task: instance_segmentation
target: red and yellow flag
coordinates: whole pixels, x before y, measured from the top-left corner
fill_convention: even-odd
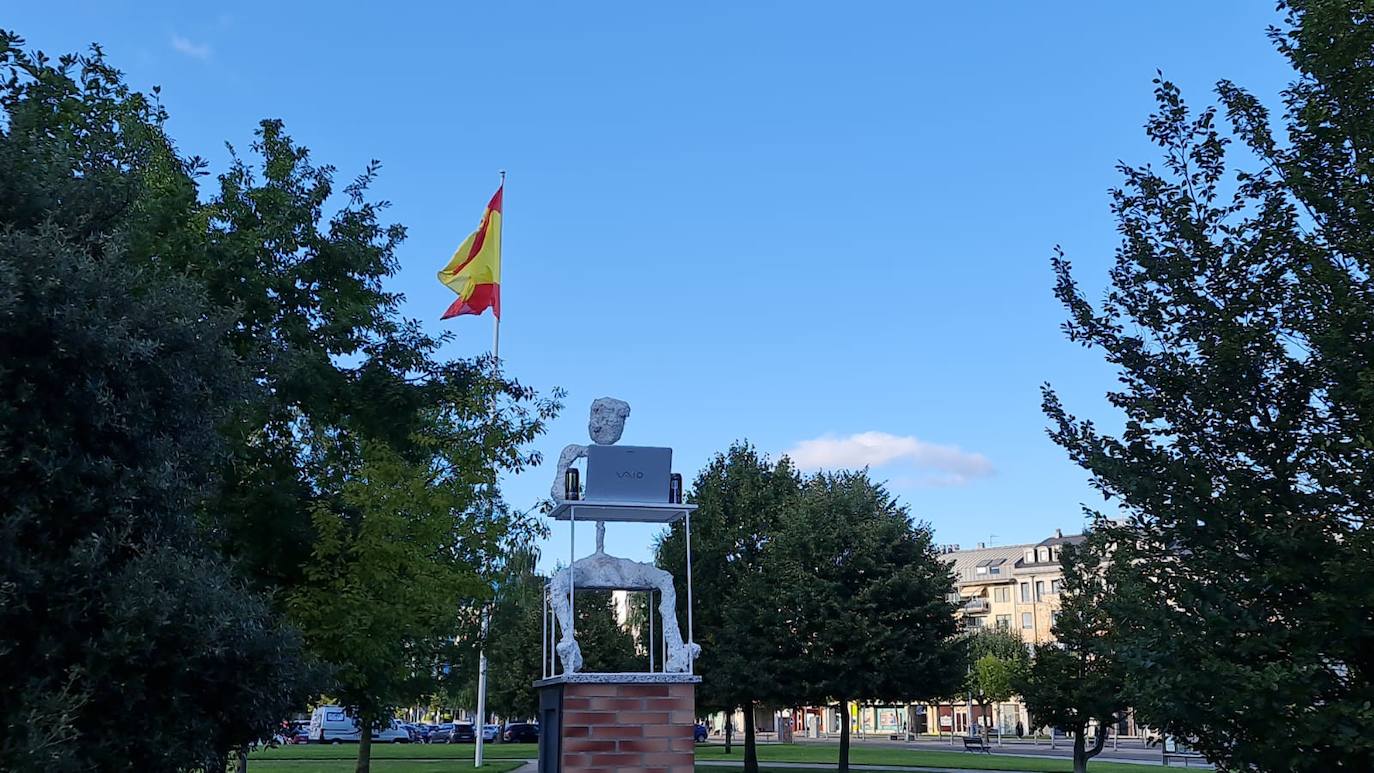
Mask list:
[[[446,319],[465,314],[480,315],[490,307],[495,317],[500,319],[500,287],[501,225],[503,184],[491,198],[478,228],[464,240],[445,267],[438,272],[438,280],[458,294],[458,299],[446,310],[440,319]]]

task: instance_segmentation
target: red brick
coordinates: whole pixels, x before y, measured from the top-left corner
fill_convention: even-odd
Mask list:
[[[622,740],[618,742],[618,751],[625,752],[662,752],[673,751],[672,744],[674,739],[662,738],[652,738],[650,739],[640,739]]]
[[[644,710],[645,706],[645,699],[634,697],[627,698],[622,696],[621,698],[597,698],[595,704],[596,710],[609,711],[635,711]],[[652,700],[663,700],[661,699],[649,699]]]
[[[626,697],[668,697],[670,694],[670,685],[620,685],[620,695]]]
[[[565,711],[582,710],[589,709],[591,703],[589,698],[583,697],[568,697],[564,696],[562,709]]]
[[[645,737],[690,737],[692,732],[692,727],[687,725],[681,725],[661,724],[643,728]]]
[[[619,695],[619,685],[612,684],[587,683],[583,684],[569,684],[564,687],[564,700],[571,696],[576,697],[604,696],[615,697]]]
[[[618,723],[616,714],[609,712],[581,711],[570,711],[563,714],[563,724],[571,726],[598,726]]]
[[[601,752],[611,752],[618,751],[616,740],[588,739],[565,739],[562,748],[564,753]]]
[[[600,753],[592,754],[589,759],[592,765],[603,766],[638,765],[642,760],[642,756],[634,753]]]
[[[590,728],[583,726],[569,726],[565,724],[562,729],[562,738],[576,738],[587,737],[590,733]]]
[[[694,752],[695,748],[695,742],[694,738],[674,738],[670,739],[671,751],[688,752]]]
[[[666,698],[647,698],[643,700],[643,709],[653,711],[666,711],[681,710],[692,711],[694,707],[694,701],[688,696],[675,696]]]
[[[694,712],[689,710],[676,710],[671,712],[668,721],[673,724],[678,724],[695,725],[695,720]]]
[[[642,711],[640,712],[623,712],[616,717],[617,723],[649,725],[660,725],[669,723],[670,719],[670,712],[652,712]]]

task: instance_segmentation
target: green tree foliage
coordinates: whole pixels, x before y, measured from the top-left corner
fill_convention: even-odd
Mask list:
[[[1374,155],[1374,28],[1362,3],[1315,0],[1283,3],[1285,25],[1270,35],[1295,69],[1278,128],[1258,99],[1226,80],[1217,89],[1229,132],[1219,129],[1216,106],[1193,113],[1173,84],[1160,79],[1147,132],[1163,153],[1163,167],[1122,167],[1126,182],[1112,197],[1122,241],[1105,299],[1096,307],[1087,300],[1062,257],[1054,261],[1070,339],[1098,349],[1118,369],[1121,387],[1108,398],[1125,416],[1124,432],[1117,438],[1069,415],[1051,390],[1044,396],[1053,436],[1129,518],[1113,532],[1120,575],[1111,612],[1121,628],[1119,654],[1130,669],[1132,701],[1142,719],[1176,736],[1190,738],[1209,758],[1230,769],[1299,771],[1374,769],[1374,544],[1367,515],[1374,507],[1374,349],[1367,344],[1374,334],[1374,190],[1369,181]]]
[[[304,698],[294,675],[302,670],[299,642],[274,620],[265,604],[230,579],[229,570],[208,551],[196,515],[223,449],[215,423],[248,386],[227,350],[216,343],[224,321],[207,321],[202,296],[193,284],[128,269],[108,243],[100,260],[89,257],[55,225],[0,235],[0,493],[0,668],[7,674],[0,698],[0,768],[16,771],[140,770],[177,771],[224,765],[227,752],[270,732],[275,721]]]
[[[1109,730],[1126,712],[1125,671],[1116,649],[1116,629],[1109,613],[1116,591],[1108,565],[1111,538],[1105,530],[1095,530],[1079,545],[1065,544],[1062,549],[1063,580],[1060,609],[1053,629],[1055,643],[1037,648],[1032,665],[1017,683],[1033,721],[1063,729],[1074,736],[1073,756],[1075,773],[1085,773],[1089,759],[1100,753]]]
[[[785,689],[800,702],[837,702],[847,717],[849,702],[857,699],[896,702],[936,698],[954,693],[967,675],[953,604],[947,601],[955,586],[949,566],[936,555],[928,526],[914,524],[905,509],[863,471],[816,475],[805,482],[799,506],[773,540],[765,560],[786,614],[791,667],[784,675]],[[839,770],[848,771],[849,732],[848,722],[842,723]]]
[[[250,159],[237,158],[212,192],[198,188],[204,162],[180,156],[163,130],[166,114],[154,99],[130,90],[97,49],[88,57],[64,57],[55,64],[40,55],[24,55],[16,36],[0,35],[0,65],[8,74],[0,93],[6,116],[0,152],[0,223],[17,233],[56,228],[74,251],[91,257],[102,274],[118,263],[145,276],[177,275],[194,288],[201,316],[225,321],[203,331],[229,350],[234,369],[255,387],[217,405],[213,417],[229,453],[204,458],[211,496],[196,502],[204,527],[233,567],[276,606],[341,585],[356,571],[375,581],[386,559],[362,549],[380,547],[374,533],[429,528],[424,507],[451,506],[452,560],[482,572],[530,521],[509,514],[493,487],[500,471],[517,471],[538,458],[527,447],[559,405],[508,379],[488,362],[448,362],[437,357],[442,342],[399,314],[400,297],[382,287],[396,267],[394,251],[405,230],[380,221],[385,203],[367,199],[376,164],[338,191],[332,167],[316,165],[275,120],[261,123]],[[334,658],[341,652],[322,623],[310,631],[309,641]],[[360,494],[358,483],[380,474],[394,483],[385,493]],[[404,640],[427,623],[419,617],[385,630]],[[407,523],[384,523],[376,508],[384,499]],[[454,611],[486,598],[488,584],[481,584],[474,599],[453,598]],[[394,691],[381,687],[367,705],[387,705]],[[357,687],[356,663],[342,658],[337,663]],[[302,668],[280,676],[284,685]]]
[[[577,609],[575,627],[576,638],[581,645],[584,658],[583,671],[591,673],[613,673],[636,672],[647,670],[647,654],[641,654],[630,630],[617,619],[612,591],[575,590],[574,596]]]
[[[765,577],[764,550],[798,500],[801,481],[786,457],[774,464],[746,443],[735,443],[725,454],[717,454],[697,477],[689,499],[699,506],[692,516],[693,581],[696,598],[708,600],[694,609],[694,638],[703,648],[695,669],[704,677],[697,694],[698,706],[706,711],[744,709],[746,773],[758,771],[753,710],[756,705],[783,701],[790,697],[780,693],[779,667],[786,656],[787,633],[783,626],[776,592]],[[676,524],[656,545],[656,564],[673,574],[679,599],[685,600],[687,571],[683,524]]]
[[[543,652],[543,595],[546,579],[535,571],[539,553],[530,547],[516,552],[507,561],[493,602],[486,641],[488,661],[487,708],[493,715],[512,720],[538,718],[538,698],[532,684],[544,675],[540,659]]]
[[[1017,632],[999,629],[978,629],[967,638],[969,670],[964,690],[982,707],[985,725],[990,727],[991,720],[989,708],[991,704],[1007,701],[1016,693],[1016,686],[1030,666],[1029,650]]]

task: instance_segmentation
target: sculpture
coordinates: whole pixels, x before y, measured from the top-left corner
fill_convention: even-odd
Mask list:
[[[550,602],[561,631],[556,650],[565,673],[576,673],[583,665],[580,647],[572,634],[572,608],[570,591],[576,589],[625,590],[657,590],[660,595],[659,609],[664,639],[668,652],[664,667],[667,672],[686,673],[701,650],[695,642],[684,642],[678,624],[676,609],[676,593],[671,574],[650,564],[608,555],[604,550],[605,523],[598,520],[596,527],[596,548],[594,553],[557,572],[550,581]],[[600,398],[593,402],[590,413],[589,434],[593,442],[600,445],[612,445],[621,438],[630,407],[626,402],[612,398]],[[552,492],[555,501],[564,500],[564,481],[567,470],[576,460],[586,456],[586,445],[569,445],[561,452]]]
[[[588,430],[591,438],[597,445],[612,445],[619,441],[623,433],[625,421],[630,414],[630,407],[627,402],[614,398],[604,397],[593,401],[590,411]],[[577,460],[586,457],[588,448],[584,445],[570,444],[564,448],[560,455],[554,480],[551,491],[552,498],[557,502],[565,499],[565,476],[570,466]]]

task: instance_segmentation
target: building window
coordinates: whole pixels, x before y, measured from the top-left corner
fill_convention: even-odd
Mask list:
[[[1011,623],[1011,615],[996,615],[996,627],[1000,630],[1009,630]]]
[[[984,625],[984,618],[980,617],[969,617],[966,621],[969,628],[982,628]]]
[[[947,599],[948,602],[957,604],[962,602],[963,600],[960,594],[956,591],[948,594]]]
[[[1021,601],[1028,604],[1031,600],[1031,585],[1027,582],[1022,582],[1020,585],[1020,593]]]
[[[1055,579],[1051,581],[1050,589],[1052,594],[1057,594],[1061,592],[1062,580],[1058,579]]]
[[[1032,613],[1027,612],[1022,614],[1022,628],[1028,630],[1033,629],[1034,625]]]
[[[975,575],[986,575],[988,572],[988,567],[981,565],[975,568]]]
[[[1000,575],[1000,566],[988,566],[988,573],[991,575]]]
[[[1045,594],[1046,588],[1044,581],[1036,581],[1035,586],[1035,596],[1037,601],[1042,600]]]
[[[1051,611],[1050,616],[1051,628],[1057,623],[1057,619],[1059,615],[1058,611]]]
[[[999,602],[1010,602],[1010,588],[1003,586],[993,588],[994,597],[994,601]]]

